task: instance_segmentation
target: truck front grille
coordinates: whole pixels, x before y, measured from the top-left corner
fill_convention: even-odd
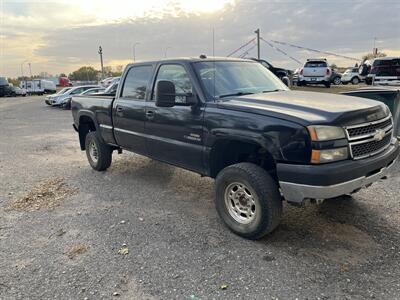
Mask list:
[[[385,150],[390,144],[392,136],[393,130],[393,121],[390,115],[385,118],[377,121],[345,127],[346,132],[348,140],[349,140],[350,152],[354,160],[355,159],[360,159],[372,156],[377,154]]]

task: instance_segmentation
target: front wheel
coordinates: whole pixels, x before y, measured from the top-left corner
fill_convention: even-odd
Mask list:
[[[352,78],[351,82],[354,86],[355,85],[359,84],[360,81],[358,77],[353,77],[355,78]]]
[[[103,142],[96,131],[92,131],[94,132],[90,132],[86,135],[85,144],[86,154],[90,165],[94,169],[98,171],[103,171],[107,169],[111,165],[112,157],[112,151],[111,147]]]
[[[216,179],[216,190],[215,200],[216,208],[220,217],[230,230],[243,237],[250,239],[257,239],[271,232],[277,227],[280,222],[282,213],[282,201],[277,184],[273,178],[263,169],[255,164],[247,163],[238,163],[227,167],[220,172]]]

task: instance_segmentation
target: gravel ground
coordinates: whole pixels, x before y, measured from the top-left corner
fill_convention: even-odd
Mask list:
[[[190,172],[126,152],[122,155],[114,154],[112,167],[106,172],[95,172],[88,165],[85,154],[79,150],[77,136],[72,127],[71,112],[45,106],[42,97],[0,98],[0,299],[235,299],[400,299],[400,163],[389,178],[350,197],[327,201],[319,205],[307,205],[302,208],[285,206],[283,222],[274,233],[258,241],[248,241],[232,234],[220,222],[213,204],[213,181]]]

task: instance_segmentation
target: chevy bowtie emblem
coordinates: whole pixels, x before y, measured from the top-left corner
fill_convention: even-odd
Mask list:
[[[380,141],[384,138],[385,134],[385,131],[381,129],[377,129],[373,138],[374,138],[375,141]]]

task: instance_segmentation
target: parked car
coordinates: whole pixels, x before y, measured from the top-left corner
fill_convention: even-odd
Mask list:
[[[63,93],[52,99],[51,100],[51,105],[54,106],[63,106],[65,102],[67,102],[73,95],[77,95],[89,89],[96,88],[100,86],[94,85],[87,85],[85,86],[81,86],[73,87],[69,89]]]
[[[280,68],[274,66],[270,63],[264,59],[250,58],[252,60],[256,61],[260,63],[268,69],[275,75],[280,79],[282,80],[283,77],[289,77],[291,71],[286,69]]]
[[[65,88],[64,88],[58,92],[54,94],[46,96],[45,101],[46,104],[48,105],[52,105],[52,102],[56,100],[59,96],[65,93],[71,89],[71,87],[67,87]]]
[[[20,87],[16,86],[12,86],[11,89],[12,93],[11,96],[22,96],[24,97],[28,94],[27,93],[26,89],[21,89]]]
[[[120,78],[121,77],[110,77],[108,78],[107,78],[101,81],[100,83],[102,86],[107,88],[108,87],[116,82],[118,82]]]
[[[323,58],[324,59],[307,59],[307,61],[304,65],[300,70],[298,77],[297,85],[300,86],[310,84],[322,84],[329,88],[331,84],[331,79],[332,71],[327,62],[327,60]]]
[[[118,81],[116,81],[112,84],[108,86],[106,90],[103,92],[106,94],[111,94],[115,95],[116,92],[119,84],[119,78]]]
[[[105,90],[105,88],[101,87],[97,87],[95,88],[91,88],[86,90],[79,94],[77,95],[89,95],[104,92]],[[71,100],[73,95],[70,95],[70,96],[66,98],[61,106],[65,109],[71,109]]]
[[[11,93],[11,88],[9,83],[6,77],[0,77],[0,97],[2,97],[9,96]]]
[[[39,79],[34,79],[32,80],[24,80],[20,82],[20,88],[26,89],[27,93],[30,94],[42,95],[46,93],[52,93],[56,92],[56,86],[53,82],[49,80]]]
[[[341,84],[341,80],[342,74],[338,72],[336,71],[338,70],[332,69],[331,70],[330,83],[335,85],[339,85]]]
[[[343,74],[341,80],[341,82],[345,85],[349,83],[351,83],[354,85],[358,84],[364,80],[364,76],[363,76],[359,73],[359,69],[358,67],[354,67],[352,68],[348,68]]]
[[[369,73],[365,79],[366,84],[371,85],[373,81],[380,82],[388,83],[393,82],[400,83],[400,57],[384,57],[382,58],[376,58],[373,62]]]
[[[111,165],[113,151],[132,151],[215,179],[215,203],[217,211],[227,227],[237,234],[250,239],[257,239],[274,230],[279,224],[282,213],[282,200],[286,199],[289,203],[300,205],[307,199],[325,199],[351,193],[384,177],[394,165],[399,153],[399,142],[393,136],[393,124],[389,108],[380,102],[342,95],[299,91],[291,91],[277,78],[258,63],[251,60],[221,58],[213,59],[201,58],[175,59],[129,64],[124,71],[116,95],[74,96],[71,105],[75,129],[78,133],[81,150],[85,150],[90,165],[94,170],[104,171]]]

